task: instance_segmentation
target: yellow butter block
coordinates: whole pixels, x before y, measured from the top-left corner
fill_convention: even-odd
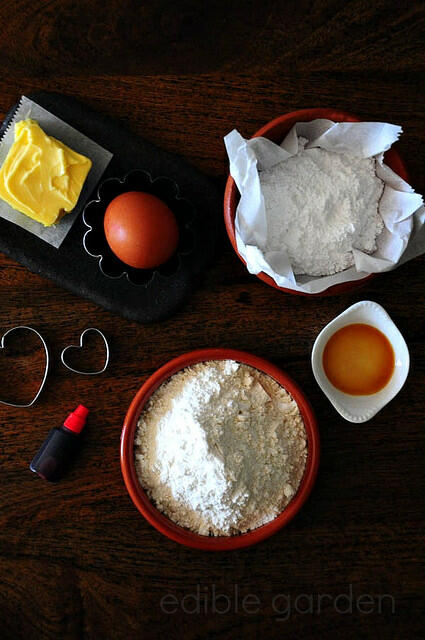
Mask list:
[[[28,119],[16,122],[14,141],[0,170],[0,197],[15,209],[46,226],[54,224],[63,216],[75,207],[92,163],[90,159],[77,153],[56,139],[45,134],[36,121]]]

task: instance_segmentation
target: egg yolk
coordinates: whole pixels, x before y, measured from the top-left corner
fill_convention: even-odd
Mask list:
[[[339,390],[351,395],[368,395],[376,393],[386,386],[394,372],[395,360],[393,348],[386,336],[376,328],[370,325],[361,323],[354,323],[343,327],[335,332],[325,345],[322,362],[325,373],[331,383]]]

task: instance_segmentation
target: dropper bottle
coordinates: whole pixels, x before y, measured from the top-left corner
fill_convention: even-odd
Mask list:
[[[84,427],[89,410],[82,405],[79,405],[74,412],[70,413],[64,422],[62,426],[52,428],[42,445],[30,464],[30,469],[44,479],[53,482],[58,481],[63,475],[72,459],[76,454],[80,447],[81,443],[81,434]]]

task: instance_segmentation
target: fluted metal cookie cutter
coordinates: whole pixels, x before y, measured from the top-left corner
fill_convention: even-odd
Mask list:
[[[17,408],[26,408],[32,406],[38,398],[44,386],[47,376],[50,363],[50,357],[48,347],[42,335],[35,329],[29,326],[23,325],[19,325],[10,329],[3,334],[0,344],[0,349],[5,348],[5,339],[12,333],[19,330],[26,330],[35,333],[42,343],[45,353],[46,360],[45,364],[45,368],[42,380],[38,390],[31,402],[24,404],[8,402],[0,399],[0,403],[9,406]]]
[[[69,345],[64,348],[61,353],[61,360],[64,366],[70,370],[78,374],[85,375],[97,375],[103,373],[106,369],[109,363],[110,355],[110,351],[108,342],[104,334],[98,329],[94,327],[89,327],[82,332],[80,336],[79,345]],[[100,335],[105,345],[106,351],[105,363],[102,369],[95,371],[84,371],[78,370],[70,366],[65,360],[65,354],[71,350],[76,349],[81,349],[83,346],[84,336],[89,332],[94,332]]]

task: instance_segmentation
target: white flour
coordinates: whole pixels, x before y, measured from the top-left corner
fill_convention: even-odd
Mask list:
[[[304,149],[305,140],[300,139],[300,150],[298,154],[259,173],[265,203],[267,222],[267,237],[265,253],[281,251],[282,247],[286,248],[295,274],[328,275],[344,270],[354,264],[352,249],[356,248],[368,253],[376,251],[376,239],[383,228],[383,221],[378,212],[378,203],[383,190],[383,183],[375,174],[375,158],[362,158],[333,152],[318,148]]]
[[[135,441],[136,447],[135,457],[137,474],[142,485],[159,508],[174,521],[201,534],[228,535],[257,527],[277,516],[296,493],[304,471],[307,451],[305,429],[297,406],[288,393],[270,377],[250,367],[228,360],[196,364],[176,374],[154,394],[140,419]]]

